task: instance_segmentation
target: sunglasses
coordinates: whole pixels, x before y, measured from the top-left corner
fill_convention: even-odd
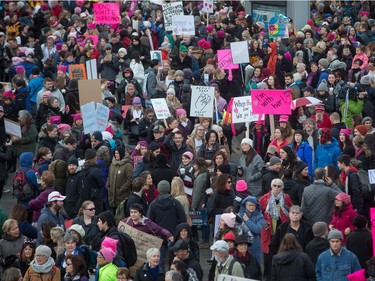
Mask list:
[[[92,211],[96,210],[96,208],[89,208],[91,209],[87,209],[85,210]]]

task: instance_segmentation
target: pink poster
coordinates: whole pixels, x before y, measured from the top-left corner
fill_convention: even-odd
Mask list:
[[[371,225],[371,230],[373,242],[373,245],[375,245],[375,223],[374,225],[375,221],[375,208],[370,208],[370,216],[372,227]],[[373,247],[373,254],[375,257],[375,247]]]
[[[130,6],[128,12],[128,17],[131,18],[133,14],[135,9],[136,9],[137,4],[137,0],[132,0],[130,4]]]
[[[291,115],[291,105],[292,99],[291,95],[290,90],[251,90],[252,102],[252,107],[253,113],[258,114],[286,114]]]
[[[102,23],[105,24],[116,24],[120,23],[120,11],[119,4],[117,3],[94,3],[93,8],[94,6],[94,22],[98,24]]]
[[[217,51],[218,59],[218,64],[219,68],[224,69],[238,69],[239,67],[239,65],[237,64],[233,64],[232,55],[231,49],[228,49],[224,50],[219,50]]]

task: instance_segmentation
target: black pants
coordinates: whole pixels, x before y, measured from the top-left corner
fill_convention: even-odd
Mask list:
[[[0,181],[0,200],[2,197],[3,191],[5,184],[5,182],[7,181],[4,180]]]

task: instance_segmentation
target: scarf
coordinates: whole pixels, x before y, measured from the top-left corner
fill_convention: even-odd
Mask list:
[[[236,251],[237,258],[240,263],[247,264],[249,262],[250,256],[248,252],[244,255],[237,250]]]
[[[358,157],[362,154],[363,150],[362,146],[361,148],[356,149],[355,154],[355,158],[358,159]]]
[[[41,264],[43,265],[38,265],[34,259],[30,264],[30,265],[35,272],[38,273],[46,273],[50,272],[52,268],[55,264],[53,258],[51,257],[50,256],[46,262],[47,263]]]
[[[288,211],[285,207],[284,202],[284,194],[285,193],[281,192],[277,195],[274,195],[271,191],[271,195],[266,208],[266,212],[270,214],[273,219],[277,220],[280,218],[280,214],[279,214],[276,201],[278,201],[278,205],[279,204],[282,211],[285,215],[288,215]]]

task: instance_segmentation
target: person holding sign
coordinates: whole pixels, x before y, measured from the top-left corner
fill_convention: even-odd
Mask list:
[[[109,81],[113,82],[110,89],[113,95],[114,93],[114,83],[116,79],[116,76],[119,70],[119,64],[118,59],[116,55],[112,53],[112,45],[108,43],[105,46],[105,53],[100,56],[99,59],[98,68],[98,72],[100,72],[102,78],[106,79]]]

